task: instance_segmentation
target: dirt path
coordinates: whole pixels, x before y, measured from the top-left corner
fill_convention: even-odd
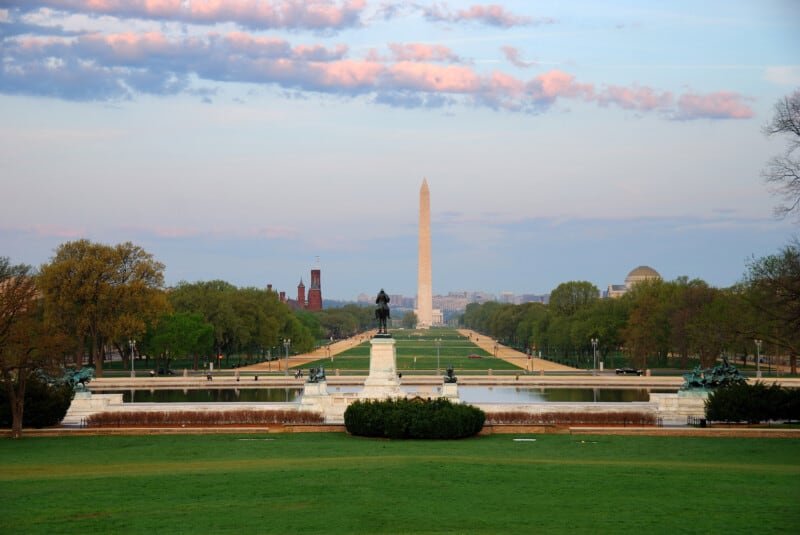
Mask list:
[[[289,356],[289,368],[295,368],[317,360],[334,356],[362,343],[370,339],[377,332],[374,330],[318,348],[311,353]],[[531,371],[574,371],[574,368],[533,357],[529,359],[527,355],[523,353],[498,343],[496,347],[498,357],[524,370]],[[488,337],[467,329],[458,329],[460,334],[485,351],[491,354],[495,353],[495,341]],[[286,358],[240,368],[245,371],[283,371],[286,367]]]
[[[320,347],[309,353],[289,356],[289,368],[298,367],[317,360],[334,356],[360,344],[370,339],[378,331],[372,330],[347,339],[340,340],[328,345]],[[286,369],[286,358],[282,358],[277,360],[269,362],[261,363],[241,368],[241,370],[250,371],[281,371]]]
[[[468,329],[459,329],[457,332],[485,351],[493,355],[497,352],[496,356],[526,371],[574,371],[574,368],[534,357],[529,358],[526,354],[498,343],[489,337]]]

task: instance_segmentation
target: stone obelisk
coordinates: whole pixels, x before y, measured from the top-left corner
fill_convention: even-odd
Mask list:
[[[431,328],[432,322],[432,283],[430,225],[430,195],[427,182],[424,177],[420,192],[419,232],[418,277],[417,308],[417,327],[423,329]]]

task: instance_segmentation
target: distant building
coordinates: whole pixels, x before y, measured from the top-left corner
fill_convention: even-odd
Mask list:
[[[293,300],[287,298],[285,291],[279,292],[279,298],[291,308],[297,310],[318,311],[322,310],[321,277],[321,271],[318,266],[311,270],[311,284],[308,291],[308,295],[306,297],[306,289],[302,277],[297,287],[297,298]],[[272,286],[270,283],[267,287],[268,291],[272,291]]]
[[[609,298],[616,298],[622,296],[634,286],[640,282],[648,280],[662,280],[660,274],[654,269],[648,266],[639,266],[630,271],[628,275],[625,279],[624,285],[614,284],[609,285],[605,293],[604,297]]]

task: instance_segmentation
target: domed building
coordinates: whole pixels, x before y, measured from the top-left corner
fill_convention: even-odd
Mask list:
[[[661,278],[660,274],[655,270],[648,266],[639,266],[632,270],[625,279],[625,285],[628,290],[634,285],[639,282],[652,279],[660,280]]]
[[[610,298],[614,298],[622,296],[636,284],[642,281],[656,279],[660,280],[662,278],[656,270],[648,266],[639,266],[630,271],[625,279],[625,283],[623,285],[617,284],[609,284],[604,296],[605,297]]]

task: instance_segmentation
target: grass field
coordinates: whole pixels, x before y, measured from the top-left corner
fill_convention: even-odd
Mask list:
[[[437,363],[443,371],[451,364],[457,372],[466,371],[485,371],[489,369],[501,371],[519,371],[520,368],[501,359],[497,359],[457,333],[456,329],[433,329],[429,331],[405,330],[391,331],[396,343],[397,370],[401,372],[423,371],[429,373],[437,369]],[[369,371],[370,342],[366,341],[334,357],[334,362],[327,358],[303,365],[304,367],[320,365],[331,369]],[[482,358],[470,358],[470,356],[476,356]],[[437,349],[437,338],[440,342]]]
[[[66,437],[0,441],[0,533],[513,533],[762,533],[795,531],[800,523],[800,441],[789,439],[759,439],[542,435],[529,442],[514,441],[515,436],[497,435],[458,441],[399,441],[371,440],[339,434],[277,434],[273,435],[139,436]]]

